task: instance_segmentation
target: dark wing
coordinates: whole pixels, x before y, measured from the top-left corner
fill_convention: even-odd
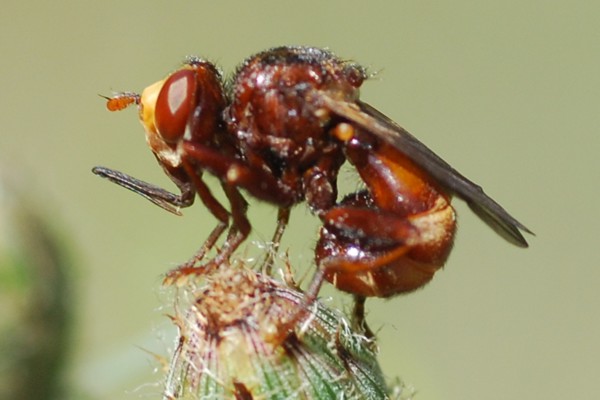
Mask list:
[[[335,99],[329,96],[324,92],[320,91],[315,94],[317,103],[335,114],[352,122],[390,144],[406,155],[450,192],[465,200],[473,212],[477,215],[496,232],[511,243],[521,247],[529,247],[520,230],[532,234],[530,230],[512,216],[501,206],[486,194],[482,188],[462,175],[426,146],[404,129],[389,118],[368,104],[360,101],[350,102]]]

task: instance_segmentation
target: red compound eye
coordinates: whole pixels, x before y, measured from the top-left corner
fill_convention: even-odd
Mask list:
[[[155,124],[159,134],[168,143],[175,143],[183,137],[190,114],[194,106],[196,89],[196,84],[195,73],[191,70],[187,69],[183,69],[172,74],[165,82],[157,98],[155,112]]]

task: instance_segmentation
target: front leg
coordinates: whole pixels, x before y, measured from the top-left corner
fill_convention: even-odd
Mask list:
[[[261,200],[280,206],[291,206],[297,202],[299,195],[295,189],[285,184],[265,168],[252,167],[246,164],[238,158],[231,156],[207,146],[190,142],[184,142],[184,149],[186,156],[202,169],[207,170],[223,182],[228,185],[245,189],[255,197]]]
[[[246,216],[247,205],[237,188],[245,189],[258,199],[272,203],[279,207],[277,227],[272,239],[274,252],[276,251],[288,221],[291,206],[297,202],[300,197],[298,189],[285,184],[282,180],[276,178],[266,167],[252,166],[243,162],[237,158],[198,143],[186,142],[184,146],[185,152],[189,160],[201,168],[210,172],[220,179],[225,192],[231,204],[233,223],[232,229],[237,229],[228,237],[222,254],[230,254],[240,245],[250,232],[250,224]],[[272,265],[272,252],[263,261],[263,269],[269,273]]]
[[[229,213],[214,197],[201,178],[201,173],[185,162],[181,168],[168,168],[163,166],[167,174],[181,191],[180,196],[157,186],[138,179],[118,171],[99,166],[92,169],[93,173],[136,193],[162,208],[176,215],[181,215],[180,209],[191,206],[197,193],[204,204],[219,221],[217,225],[211,232],[198,251],[189,260],[182,264],[178,269],[173,271],[167,276],[166,283],[174,280],[174,275],[182,275],[184,271],[193,271],[196,263],[202,259],[213,246],[228,226]]]
[[[181,191],[180,195],[175,194],[157,186],[138,179],[119,171],[113,170],[105,167],[97,166],[92,169],[93,173],[136,193],[162,208],[176,215],[181,215],[180,208],[188,207],[193,204],[195,192],[192,185],[188,183],[182,183],[178,186]]]

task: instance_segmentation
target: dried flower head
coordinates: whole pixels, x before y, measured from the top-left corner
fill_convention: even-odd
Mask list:
[[[339,311],[330,309],[317,301],[307,309],[302,293],[270,277],[249,269],[239,261],[235,266],[223,266],[201,280],[190,279],[184,288],[179,289],[177,312],[173,318],[179,330],[179,335],[167,378],[163,399],[388,399],[388,390],[376,359],[373,342],[363,336],[353,333],[348,322]],[[305,307],[305,316],[298,323],[294,323],[300,307]]]

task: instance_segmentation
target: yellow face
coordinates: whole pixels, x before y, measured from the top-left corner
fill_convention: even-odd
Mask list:
[[[145,88],[141,95],[139,106],[139,118],[145,130],[146,140],[149,147],[159,160],[169,166],[173,167],[177,167],[181,165],[181,152],[176,144],[167,144],[160,134],[156,125],[156,106],[158,97],[161,92],[168,77]]]
[[[147,135],[156,135],[158,134],[155,123],[155,111],[157,98],[166,80],[165,78],[145,88],[141,95],[139,110],[139,118],[146,131]]]

